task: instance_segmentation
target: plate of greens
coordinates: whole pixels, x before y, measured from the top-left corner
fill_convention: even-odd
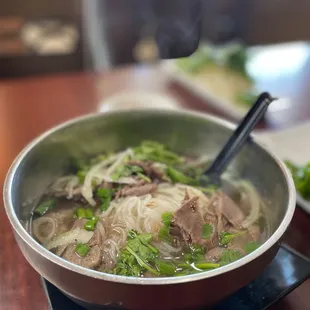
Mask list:
[[[256,88],[254,77],[250,73],[247,67],[253,53],[251,49],[237,43],[232,43],[223,47],[215,47],[209,44],[201,44],[195,53],[189,57],[173,60],[166,60],[162,62],[162,68],[168,73],[171,78],[201,97],[209,104],[238,119],[244,116],[255,100],[261,90]]]
[[[306,212],[310,213],[310,147],[305,140],[305,137],[309,136],[310,132],[310,121],[289,128],[273,132],[258,132],[255,134],[257,141],[265,145],[270,150],[285,162],[292,174],[297,192],[297,205],[304,209]]]

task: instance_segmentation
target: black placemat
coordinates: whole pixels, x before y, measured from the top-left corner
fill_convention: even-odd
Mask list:
[[[310,260],[302,257],[287,247],[281,247],[277,255],[269,267],[265,270],[263,274],[254,281],[217,305],[211,310],[261,310],[266,309],[289,293],[307,279],[310,275]],[[49,305],[52,310],[83,310],[85,309],[75,304],[68,298],[64,295],[54,286],[47,281],[43,279],[43,284],[47,294]],[[112,310],[112,308],[106,307],[106,310]]]

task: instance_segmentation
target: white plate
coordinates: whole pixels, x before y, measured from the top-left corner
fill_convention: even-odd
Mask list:
[[[310,162],[310,145],[307,141],[307,138],[310,134],[310,121],[298,125],[284,130],[269,132],[256,132],[255,137],[256,140],[264,145],[278,157],[283,160],[288,160],[294,163],[294,164],[302,166],[309,162]],[[297,193],[297,204],[303,209],[310,214],[310,201],[307,201],[304,199]]]

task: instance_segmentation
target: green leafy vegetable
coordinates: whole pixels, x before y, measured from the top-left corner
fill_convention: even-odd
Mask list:
[[[128,276],[139,276],[143,274],[143,272],[148,271],[155,275],[160,275],[160,272],[153,266],[158,255],[158,250],[154,247],[150,245],[152,238],[152,234],[138,234],[136,231],[132,230],[128,233],[127,245],[121,252],[120,256],[114,269],[113,273]]]
[[[34,213],[37,215],[41,216],[45,214],[47,212],[55,207],[56,203],[56,199],[50,199],[43,202],[36,208],[35,207]]]
[[[77,244],[75,248],[75,251],[79,256],[84,257],[87,255],[90,249],[88,245],[86,244],[79,243],[81,244]]]
[[[249,254],[254,251],[260,247],[260,244],[257,242],[253,241],[248,243],[244,246],[244,250],[245,250],[247,254]]]
[[[164,225],[164,226],[169,227],[170,227],[171,223],[173,219],[173,213],[171,212],[164,212],[162,215],[162,221]]]
[[[161,275],[170,276],[174,275],[176,271],[176,267],[172,262],[156,259],[155,261],[155,265],[158,270],[159,271]]]
[[[169,244],[171,244],[173,242],[173,238],[170,234],[170,227],[168,227],[164,225],[164,226],[161,227],[159,231],[158,236],[159,240],[160,240]]]
[[[202,232],[202,238],[205,239],[209,239],[212,235],[214,231],[213,226],[211,224],[207,223],[203,225]]]
[[[179,164],[184,162],[184,158],[175,153],[168,150],[165,145],[162,144],[154,141],[143,141],[140,146],[134,148],[135,158],[143,161],[148,160],[163,163],[168,165],[172,165]]]
[[[222,232],[220,235],[220,244],[223,246],[228,245],[231,241],[237,237],[238,237],[246,233],[246,231],[240,231],[242,232],[232,233],[226,232]]]
[[[194,244],[191,244],[189,248],[189,252],[187,252],[184,254],[184,258],[187,264],[192,264],[190,263],[202,261],[204,260],[205,253],[205,250],[203,246]]]
[[[113,193],[114,195],[114,190],[107,188],[98,188],[96,194],[100,199],[100,209],[102,212],[107,210],[109,206],[112,199]]]
[[[290,170],[292,174],[296,188],[296,189],[303,198],[307,200],[310,200],[310,162],[305,165],[301,167],[295,165],[289,161],[284,162]]]
[[[116,171],[112,174],[111,178],[114,180],[118,180],[121,177],[126,177],[130,176],[134,174],[143,173],[144,171],[140,166],[132,165],[128,165],[124,164],[126,165],[122,165],[116,169]]]
[[[151,179],[142,173],[138,172],[137,175],[139,178],[149,183],[153,182],[151,180]]]
[[[168,167],[167,169],[167,173],[171,180],[176,183],[179,183],[191,185],[199,185],[199,182],[196,180],[192,178],[187,176],[182,172],[172,167]]]
[[[98,217],[94,216],[96,217],[93,217],[85,223],[84,228],[85,230],[90,231],[94,231],[97,223],[98,221]]]
[[[242,258],[242,254],[239,251],[235,250],[230,250],[226,249],[221,255],[219,261],[220,265],[223,266],[233,262],[241,258]]]

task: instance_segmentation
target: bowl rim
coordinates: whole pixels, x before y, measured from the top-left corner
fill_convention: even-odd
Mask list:
[[[236,125],[224,119],[209,114],[184,110],[170,110],[144,109],[138,108],[129,110],[113,111],[101,113],[92,113],[77,117],[62,123],[47,130],[27,144],[14,160],[9,169],[4,183],[3,192],[3,198],[5,210],[11,224],[14,230],[23,241],[36,252],[51,262],[71,271],[90,277],[97,279],[125,284],[148,285],[158,285],[177,284],[195,281],[209,278],[226,273],[243,266],[259,257],[279,241],[286,230],[292,219],[294,213],[296,202],[296,194],[294,182],[288,169],[282,161],[265,147],[254,140],[255,145],[266,151],[276,163],[281,171],[288,187],[288,199],[286,208],[286,212],[281,223],[272,235],[255,251],[234,262],[216,269],[195,274],[177,277],[163,277],[151,278],[129,277],[105,273],[85,268],[67,261],[51,252],[38,243],[28,232],[23,226],[17,216],[14,209],[12,199],[12,192],[14,177],[16,172],[29,152],[35,147],[48,137],[56,132],[66,128],[77,123],[97,118],[107,118],[113,115],[139,113],[142,118],[144,113],[168,116],[190,116],[194,118],[215,123],[228,129],[233,130]]]

